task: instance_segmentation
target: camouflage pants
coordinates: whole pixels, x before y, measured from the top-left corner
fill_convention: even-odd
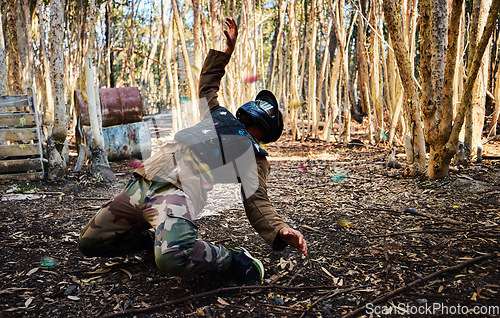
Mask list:
[[[231,261],[230,253],[223,246],[216,246],[199,239],[197,227],[194,223],[195,214],[193,205],[189,197],[181,190],[168,183],[156,183],[140,178],[129,183],[125,189],[112,200],[106,203],[82,230],[80,235],[79,248],[82,253],[88,256],[114,256],[150,248],[154,245],[155,262],[161,271],[178,276],[186,276],[205,272],[216,271],[222,272],[227,270]]]

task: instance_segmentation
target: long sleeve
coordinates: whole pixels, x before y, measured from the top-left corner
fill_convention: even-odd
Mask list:
[[[200,111],[201,118],[205,118],[208,114],[210,112],[219,106],[218,98],[217,94],[219,90],[222,77],[225,75],[225,67],[229,62],[231,56],[229,54],[211,49],[205,59],[200,76],[199,85],[199,96],[201,103]],[[204,99],[206,99],[207,104],[204,104]],[[208,109],[204,106],[208,105]]]
[[[267,194],[267,188],[266,184],[269,171],[269,163],[265,157],[257,156],[256,158],[258,170],[259,185],[255,193],[254,193],[243,201],[246,214],[251,224],[261,237],[275,250],[283,250],[287,245],[278,234],[281,228],[289,227],[278,214],[272,203],[271,203]]]

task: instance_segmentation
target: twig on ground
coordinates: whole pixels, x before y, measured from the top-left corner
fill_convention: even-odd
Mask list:
[[[387,238],[385,237],[383,237],[384,251],[384,255],[386,263],[384,267],[384,272],[386,273],[386,277],[389,273],[389,271],[391,267],[390,261],[388,255],[388,251]]]
[[[283,285],[285,286],[289,286],[290,284],[298,275],[303,269],[304,268],[299,268],[301,269],[298,269],[296,273],[293,276],[288,282]]]
[[[143,308],[127,310],[108,314],[100,316],[104,318],[115,317],[125,315],[135,314],[147,312],[157,309],[176,304],[181,303],[195,299],[201,298],[218,294],[218,293],[236,291],[258,289],[264,290],[265,289],[284,289],[290,291],[329,289],[342,287],[346,286],[332,285],[309,286],[299,287],[292,287],[276,285],[252,285],[246,286],[225,287],[214,290],[201,293],[181,298],[151,306]],[[349,291],[350,287],[346,290]]]
[[[434,278],[448,272],[455,271],[476,263],[493,258],[499,257],[499,254],[488,254],[467,261],[454,266],[448,267],[421,278],[413,281],[410,283],[390,292],[385,295],[374,300],[368,303],[375,305],[384,302],[397,296],[402,293],[411,288]],[[351,312],[341,317],[343,318],[354,317],[362,313],[366,308],[366,304]]]

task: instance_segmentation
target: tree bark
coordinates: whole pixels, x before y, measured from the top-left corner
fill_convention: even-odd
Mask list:
[[[286,11],[287,5],[285,0],[281,0],[279,6],[279,16],[277,28],[276,43],[276,47],[272,53],[272,57],[271,61],[277,66],[277,72],[279,72],[281,63],[279,63],[278,59],[282,59],[283,37],[284,22]],[[280,84],[275,82],[275,74],[274,67],[271,71],[270,75],[269,85],[275,89]],[[290,28],[291,26],[291,20],[290,22]],[[295,16],[293,18],[295,21]]]
[[[40,58],[43,62],[43,66],[45,83],[45,99],[43,103],[44,115],[44,124],[51,130],[54,120],[54,107],[53,90],[51,78],[52,78],[51,72],[50,61],[50,57],[47,52],[48,52],[46,45],[46,37],[44,24],[44,15],[43,4],[41,0],[37,0],[37,3],[39,15],[39,22],[40,44]]]
[[[497,70],[496,75],[494,95],[495,99],[494,101],[495,105],[491,120],[489,129],[488,136],[496,136],[497,134],[497,128],[498,122],[500,115],[500,66]]]
[[[490,51],[487,47],[482,58],[482,63],[473,90],[473,96],[470,109],[467,114],[466,129],[464,143],[468,151],[467,155],[475,153],[477,148],[482,146],[481,140],[484,123],[485,111],[486,95],[488,76],[487,68],[489,64],[490,55]],[[488,9],[491,4],[491,0],[480,0],[477,5],[479,6],[475,36],[469,42],[477,41],[480,37],[484,28],[488,14]],[[474,1],[474,6],[476,9],[476,1]]]
[[[203,61],[203,57],[205,54],[202,43],[202,38],[201,33],[202,29],[201,25],[202,23],[201,19],[200,6],[200,0],[193,0],[193,39],[194,49],[193,53],[194,57],[195,77],[194,79],[196,83],[199,81],[199,77],[202,66]]]
[[[61,154],[63,150],[67,134],[67,117],[65,101],[64,68],[64,54],[63,49],[64,33],[63,8],[60,0],[51,0],[50,5],[50,20],[51,58],[52,84],[54,92],[54,125],[52,130],[52,134],[50,138],[54,143],[54,147],[50,147],[49,154],[49,178],[59,180],[64,178],[66,166],[66,161],[62,158]]]
[[[299,84],[298,82],[299,78],[298,73],[299,69],[298,62],[299,48],[299,39],[296,21],[296,0],[292,0],[288,3],[289,9],[290,40],[291,56],[292,55],[290,73],[290,98],[291,102],[289,107],[290,111],[290,122],[292,137],[295,140],[299,140],[299,131],[297,125],[297,116],[302,107],[299,95]]]
[[[9,88],[9,92],[11,95],[23,93],[23,86],[21,72],[21,65],[19,53],[18,42],[18,37],[16,23],[18,0],[9,0],[7,7],[7,14],[6,18],[7,24],[7,28],[9,35],[7,38],[9,42],[8,49],[8,72],[10,76],[8,76]]]
[[[343,99],[343,122],[341,138],[342,144],[347,144],[350,140],[351,109],[353,101],[350,101],[350,95],[348,61],[346,49],[347,42],[345,30],[342,26],[345,24],[344,12],[344,0],[338,0],[338,9],[332,8],[332,12],[336,13],[335,17],[333,17],[334,23],[333,23],[338,44],[338,54],[340,54],[341,64],[341,80],[343,91],[339,90]],[[336,0],[332,6],[334,6],[337,2]]]
[[[135,54],[134,50],[135,34],[135,1],[139,2],[141,0],[131,0],[131,10],[130,17],[131,21],[130,32],[130,41],[128,50],[128,56],[130,83],[131,86],[135,86],[137,85],[136,81],[135,72]]]
[[[2,18],[2,14],[0,11],[0,96],[7,95],[8,93],[7,71],[6,58],[6,54],[4,38],[3,25]]]
[[[371,110],[370,98],[368,88],[370,85],[368,69],[368,62],[366,48],[366,30],[364,18],[366,15],[366,0],[359,0],[360,12],[358,16],[357,45],[356,44],[357,53],[357,57],[358,61],[357,65],[358,71],[358,85],[360,96],[362,111],[367,115]],[[373,126],[371,122],[368,122],[368,135],[370,144],[373,144],[374,140],[373,137]],[[371,119],[371,116],[368,118]]]
[[[452,157],[454,156],[458,149],[458,138],[464,121],[465,115],[469,109],[472,98],[472,90],[480,68],[483,55],[488,44],[496,24],[496,20],[500,9],[500,0],[494,0],[492,3],[483,34],[477,46],[472,63],[468,69],[469,70],[464,90],[459,108],[456,115],[454,124],[449,138],[445,146],[443,155],[442,164],[444,167],[448,167]],[[442,175],[438,175],[435,177],[441,177],[447,174],[449,168],[443,168],[442,171],[443,171]]]
[[[34,59],[33,40],[32,31],[32,17],[30,7],[30,1],[26,0],[19,0],[19,21],[22,21],[17,25],[21,26],[21,30],[24,35],[21,37],[24,46],[25,46],[24,50],[23,67],[23,82],[25,88],[33,86],[34,82],[35,74]]]
[[[177,4],[177,0],[172,0],[172,4],[173,14],[176,24],[180,40],[180,44],[185,65],[185,70],[188,83],[188,91],[190,95],[190,99],[192,116],[192,125],[198,122],[200,118],[200,110],[198,106],[198,102],[197,85],[194,80],[191,69],[191,66],[184,36],[184,23],[182,22]]]
[[[316,9],[316,1],[311,1],[311,5],[310,18],[308,22],[311,25],[309,30],[310,34],[308,48],[309,53],[308,56],[308,99],[307,103],[310,110],[309,112],[312,120],[312,129],[311,134],[313,138],[317,138],[318,135],[319,117],[318,105],[316,101],[317,80],[316,73],[316,46],[317,32]]]
[[[383,114],[383,96],[380,89],[381,83],[381,66],[382,58],[380,50],[380,44],[381,40],[378,36],[374,35],[370,39],[371,65],[370,73],[371,75],[371,104],[373,108],[374,122],[374,133],[375,141],[379,142],[381,138],[381,133],[384,129]],[[373,27],[377,27],[381,22],[379,21],[381,16],[380,10],[378,7],[378,1],[372,0],[371,3],[371,8],[370,21]]]
[[[113,68],[113,54],[111,51],[111,0],[107,0],[105,6],[106,10],[105,17],[105,24],[106,30],[105,34],[106,38],[105,46],[106,52],[106,87],[110,88],[115,87],[114,73]]]

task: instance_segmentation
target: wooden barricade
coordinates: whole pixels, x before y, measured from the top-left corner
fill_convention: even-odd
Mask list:
[[[29,88],[32,94],[22,95],[18,95],[0,96],[0,180],[38,180],[42,179],[44,175],[42,143],[40,126],[36,102],[36,96],[33,88]]]

